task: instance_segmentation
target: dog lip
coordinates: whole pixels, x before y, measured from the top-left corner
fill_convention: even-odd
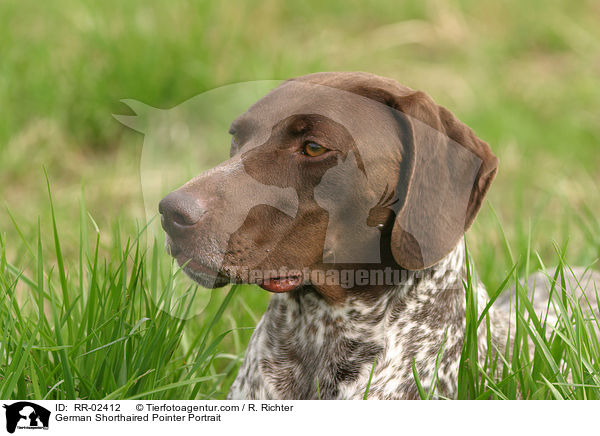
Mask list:
[[[219,276],[224,277],[220,271],[212,269],[200,262],[191,257],[184,254],[183,250],[179,249],[181,248],[171,240],[168,240],[166,247],[168,253],[174,258],[183,270],[189,270],[195,273],[212,276]]]
[[[168,253],[168,254],[177,259],[181,254],[181,250],[175,244],[171,243],[167,243],[166,245],[166,249]]]
[[[217,276],[222,276],[221,272],[217,270],[212,269],[192,258],[185,255],[178,251],[174,256],[178,263],[184,270],[189,268],[192,272],[199,273],[204,275]]]
[[[213,269],[193,258],[184,254],[176,244],[169,243],[167,247],[170,254],[174,257],[181,268],[193,278],[199,276],[209,277],[216,280],[225,280],[231,283],[243,283],[240,280],[222,271]],[[302,275],[289,275],[285,276],[270,277],[257,280],[252,283],[270,292],[277,293],[284,293],[295,289],[302,285]]]
[[[283,276],[265,279],[261,281],[258,285],[262,288],[268,291],[275,293],[283,293],[291,291],[299,287],[302,283],[302,277],[299,275],[292,275],[288,276]]]

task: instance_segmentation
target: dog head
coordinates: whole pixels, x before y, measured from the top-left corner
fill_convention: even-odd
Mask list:
[[[287,81],[252,106],[231,124],[232,144],[229,160],[193,179],[163,199],[159,207],[170,251],[193,279],[205,287],[218,287],[230,282],[252,282],[277,293],[293,290],[310,283],[331,300],[344,298],[339,282],[311,283],[311,272],[379,267],[412,270],[425,269],[437,263],[452,251],[475,218],[497,170],[497,160],[488,146],[446,109],[437,105],[425,94],[400,85],[395,81],[363,73],[318,73]]]

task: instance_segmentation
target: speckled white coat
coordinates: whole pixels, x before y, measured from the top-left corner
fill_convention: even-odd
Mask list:
[[[312,289],[304,289],[294,294],[276,294],[255,330],[248,347],[245,359],[229,394],[230,399],[312,399],[320,397],[324,399],[362,399],[373,367],[373,374],[368,399],[411,399],[418,398],[412,367],[414,362],[423,386],[427,388],[433,386],[435,395],[452,398],[456,395],[458,371],[465,329],[465,294],[462,281],[465,273],[464,247],[462,241],[451,254],[423,274],[412,273],[403,285],[389,289],[375,303],[356,297],[347,299],[343,305],[330,305]],[[488,295],[482,285],[478,287],[479,306],[484,307]],[[485,352],[485,329],[480,329],[480,349]],[[439,360],[438,381],[432,381],[438,356]]]

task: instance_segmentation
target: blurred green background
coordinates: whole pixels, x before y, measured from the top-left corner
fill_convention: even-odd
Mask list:
[[[22,222],[35,221],[46,205],[41,166],[46,165],[64,218],[68,219],[72,203],[77,200],[81,182],[86,183],[88,205],[100,223],[110,222],[118,210],[130,217],[141,217],[138,157],[143,138],[116,122],[110,114],[127,112],[119,100],[130,97],[156,107],[169,108],[203,91],[228,83],[260,79],[281,79],[321,70],[362,70],[388,76],[414,88],[424,90],[455,113],[489,143],[500,157],[501,169],[490,197],[508,223],[531,215],[535,198],[559,195],[572,206],[598,193],[600,118],[600,3],[593,1],[407,1],[401,2],[313,1],[293,2],[271,1],[228,2],[2,1],[0,8],[0,196]],[[519,216],[514,216],[515,202],[522,203]],[[2,216],[2,229],[8,224]]]
[[[560,225],[566,211],[586,204],[598,215],[600,80],[600,4],[596,1],[389,1],[371,2],[345,1],[152,2],[144,1],[0,1],[0,200],[6,203],[25,230],[48,212],[42,167],[47,167],[66,239],[70,231],[68,223],[76,217],[81,182],[85,185],[87,205],[101,227],[109,227],[118,214],[125,220],[143,219],[138,166],[143,137],[116,122],[110,114],[128,112],[119,99],[132,98],[160,108],[169,108],[203,91],[229,83],[261,79],[281,79],[322,70],[363,70],[390,77],[414,88],[424,90],[455,113],[489,143],[500,159],[501,169],[490,195],[509,236],[517,237],[530,218],[540,219],[541,248],[551,249],[551,239],[566,236]],[[474,231],[484,233],[486,242],[496,242],[495,231],[484,229],[486,209]],[[11,243],[11,226],[4,211],[0,215],[0,227]],[[588,245],[584,250],[588,260],[595,248]],[[8,247],[17,256],[19,247]]]
[[[32,241],[40,218],[43,240],[52,241],[50,213],[43,171],[46,167],[52,187],[62,243],[67,260],[78,252],[80,192],[83,184],[88,209],[102,231],[101,247],[108,254],[117,226],[128,235],[145,219],[138,165],[144,137],[117,122],[111,115],[132,113],[119,99],[135,99],[155,107],[170,108],[206,90],[240,81],[283,79],[317,71],[362,70],[390,77],[413,88],[424,90],[473,128],[489,144],[500,159],[500,169],[485,206],[467,239],[483,280],[494,289],[511,265],[503,234],[515,248],[515,258],[532,237],[532,260],[538,251],[550,266],[555,259],[553,244],[569,243],[569,263],[591,265],[600,255],[600,139],[600,1],[518,1],[430,0],[365,2],[353,1],[142,1],[1,1],[0,6],[0,204],[0,232],[4,235],[8,260],[26,271],[33,264],[3,205],[7,206],[26,238]],[[269,296],[257,289],[246,308],[255,315],[244,324],[252,325]],[[55,256],[50,242],[44,244],[49,259]]]

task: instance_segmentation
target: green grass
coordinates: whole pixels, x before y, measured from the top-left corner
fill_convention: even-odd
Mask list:
[[[425,90],[471,126],[499,157],[500,167],[486,204],[467,237],[474,271],[493,296],[539,268],[558,265],[558,281],[571,265],[592,265],[600,256],[600,122],[600,97],[598,5],[591,1],[522,1],[424,0],[361,2],[356,1],[254,2],[81,1],[61,0],[47,2],[7,0],[0,3],[0,300],[0,397],[39,398],[89,397],[223,398],[253,329],[268,302],[268,294],[254,287],[240,287],[226,301],[227,290],[196,292],[192,317],[173,316],[195,292],[173,267],[163,249],[144,236],[145,216],[139,169],[142,136],[119,124],[110,114],[128,113],[120,99],[135,99],[159,108],[169,108],[216,86],[251,80],[281,79],[317,71],[361,70],[392,77],[416,89]],[[596,396],[598,371],[597,341],[575,305],[556,327],[531,320],[527,304],[520,304],[516,335],[518,350],[507,359],[498,358],[500,379],[473,365],[477,350],[468,346],[461,371],[461,397],[515,398],[518,390],[527,398]],[[52,183],[54,208],[50,207],[43,167]],[[470,311],[467,330],[472,333],[480,320]],[[532,358],[522,350],[530,346],[527,336],[536,348]],[[554,301],[558,311],[572,301]],[[423,396],[431,396],[431,386],[421,386]],[[198,384],[191,380],[203,377],[210,378]]]
[[[0,282],[3,297],[0,303],[0,398],[55,399],[163,399],[224,398],[239,366],[258,308],[252,297],[263,292],[252,286],[237,285],[225,290],[199,290],[186,279],[177,282],[182,273],[155,242],[146,249],[140,239],[147,227],[141,228],[134,237],[122,242],[118,235],[109,259],[99,256],[99,232],[82,201],[80,209],[80,228],[81,242],[78,259],[67,260],[63,256],[57,222],[51,213],[56,264],[48,267],[39,230],[34,244],[22,240],[36,267],[26,272],[7,261],[4,238],[0,238]],[[477,305],[476,275],[470,257],[464,283],[467,309],[466,332],[460,365],[458,399],[600,399],[600,319],[586,315],[587,302],[580,303],[557,289],[566,289],[565,277],[571,272],[564,258],[565,248],[557,248],[558,265],[553,275],[552,304],[560,317],[555,325],[537,317],[517,274],[517,263],[511,268],[483,312]],[[495,299],[514,282],[518,291],[514,340],[506,350],[492,346],[488,311]],[[189,312],[199,292],[213,293],[214,297],[199,316]],[[422,386],[415,367],[412,371],[422,399],[434,397],[436,376],[430,386]],[[488,330],[488,347],[485,356],[479,356],[477,332],[481,325]],[[176,294],[177,283],[187,288],[182,294]],[[539,267],[546,267],[538,255]],[[50,196],[50,210],[55,210]],[[600,308],[591,307],[598,314]]]
[[[59,234],[53,214],[54,248],[58,262],[55,268],[46,268],[40,233],[33,248],[23,239],[35,260],[36,268],[29,275],[7,261],[4,239],[0,238],[0,279],[2,294],[0,309],[1,342],[0,371],[0,398],[25,398],[52,399],[73,398],[96,399],[155,398],[207,398],[222,397],[235,372],[249,332],[237,326],[238,318],[224,317],[224,311],[236,294],[247,292],[247,286],[233,286],[206,306],[210,316],[189,317],[198,288],[192,285],[179,297],[174,288],[177,276],[183,273],[169,262],[156,244],[148,251],[143,249],[139,238],[146,229],[141,229],[137,236],[115,246],[110,260],[99,257],[97,228],[91,245],[86,243],[88,228],[95,227],[82,202],[80,228],[82,241],[79,260],[68,270],[62,254]],[[235,353],[223,353],[221,347],[226,336]]]
[[[598,335],[600,320],[597,315],[600,311],[600,307],[587,300],[579,301],[570,294],[576,289],[569,289],[565,278],[574,273],[564,259],[564,251],[557,250],[559,264],[550,276],[552,285],[547,307],[554,307],[558,318],[556,323],[550,322],[547,317],[540,319],[535,311],[526,289],[512,270],[507,279],[512,278],[517,291],[512,316],[516,318],[516,325],[511,333],[512,339],[503,347],[494,346],[491,341],[489,313],[478,313],[476,302],[477,298],[469,266],[465,284],[467,307],[466,334],[459,372],[458,399],[600,399],[600,344]],[[486,328],[488,349],[485,356],[478,356],[477,331],[482,326]],[[500,286],[494,297],[504,291],[508,281]],[[539,259],[541,269],[545,269],[543,262]],[[488,306],[493,304],[493,297]]]

